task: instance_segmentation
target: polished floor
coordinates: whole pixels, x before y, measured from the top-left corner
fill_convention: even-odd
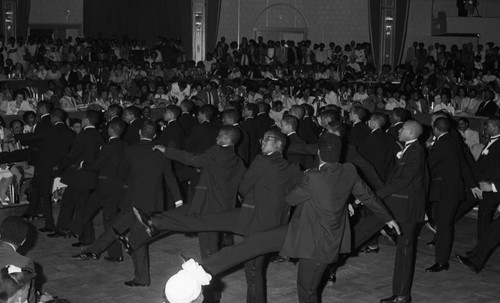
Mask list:
[[[198,243],[196,238],[183,235],[176,235],[153,244],[150,248],[152,284],[149,288],[131,288],[124,286],[123,282],[132,278],[132,264],[128,255],[123,263],[117,264],[104,261],[72,261],[69,257],[82,249],[70,247],[74,239],[51,239],[40,233],[27,250],[27,255],[36,261],[43,286],[43,290],[73,302],[114,303],[155,303],[164,302],[163,289],[166,280],[180,268],[179,253],[199,259]],[[424,269],[434,263],[433,249],[425,245],[432,237],[430,231],[424,228],[419,239],[417,260],[413,291],[413,302],[500,302],[500,250],[494,253],[484,270],[479,274],[475,274],[452,258],[449,271],[438,273],[426,273]],[[395,247],[381,239],[381,251],[377,254],[368,254],[350,258],[338,272],[338,283],[326,285],[322,293],[323,302],[377,302],[380,298],[391,295],[391,280]],[[270,263],[268,270],[268,303],[284,303],[297,302],[295,281],[296,277],[296,267],[292,262]],[[239,268],[222,278],[225,285],[222,303],[245,302],[246,287],[243,270]],[[462,253],[473,247],[475,239],[475,219],[465,218],[458,223],[455,243],[453,251]],[[34,221],[35,226],[40,228],[42,221]],[[100,225],[101,217],[96,217],[96,225]]]

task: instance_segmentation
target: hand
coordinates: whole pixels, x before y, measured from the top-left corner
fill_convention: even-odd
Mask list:
[[[352,204],[349,203],[348,205],[349,215],[352,217],[355,213],[355,211],[352,205]]]
[[[473,196],[477,199],[478,199],[482,200],[483,198],[481,189],[477,187],[471,189]]]
[[[483,192],[492,192],[493,190],[492,184],[488,182],[481,182],[479,183],[480,187],[480,190]]]
[[[160,151],[163,153],[165,152],[166,148],[165,146],[160,145],[156,145],[153,147],[153,151],[159,150]]]
[[[401,233],[400,228],[396,221],[394,220],[392,220],[386,223],[386,225],[390,228],[395,230],[398,235],[402,234]]]

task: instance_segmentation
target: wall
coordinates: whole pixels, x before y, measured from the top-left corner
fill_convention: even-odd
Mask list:
[[[30,24],[83,24],[83,0],[31,0],[30,16],[29,21]],[[65,13],[68,8],[71,14],[67,15]]]
[[[436,17],[439,11],[444,11],[448,17],[457,17],[457,12],[456,1],[444,0],[435,0],[433,9],[431,0],[410,0],[410,12],[409,21],[407,29],[406,49],[415,41],[421,42],[428,44],[438,42],[449,46],[453,44],[462,45],[460,44],[471,42],[475,45],[477,42],[477,38],[451,37],[435,37],[431,36],[431,17],[433,12]],[[471,27],[477,24],[472,32],[476,31],[481,33],[479,43],[485,43],[491,41],[495,42],[500,45],[500,36],[494,31],[488,30],[489,26],[484,23],[488,23],[488,18],[500,18],[500,1],[496,0],[480,0],[479,11],[480,15],[485,19],[480,22],[471,19],[471,22],[463,21],[467,25]],[[495,24],[498,20],[489,19],[490,23]]]
[[[323,42],[327,44],[332,41],[342,45],[351,41],[364,42],[369,41],[368,6],[368,0],[221,0],[221,14],[218,37],[225,36],[227,41],[235,41],[239,38],[246,37],[250,39],[254,39],[254,26],[283,27],[305,27],[305,22],[299,13],[287,6],[274,7],[266,11],[257,19],[258,15],[268,6],[279,3],[287,4],[296,8],[303,14],[308,24],[308,39],[314,42]],[[240,17],[238,21],[238,8],[240,4]]]

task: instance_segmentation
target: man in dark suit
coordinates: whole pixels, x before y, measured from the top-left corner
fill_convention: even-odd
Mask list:
[[[5,218],[0,225],[0,268],[3,268],[8,265],[13,265],[20,268],[26,277],[27,281],[31,284],[28,299],[28,303],[33,303],[37,302],[35,292],[34,279],[36,276],[36,272],[34,262],[29,258],[21,255],[17,251],[24,243],[27,237],[29,228],[26,222],[22,219],[16,216],[10,216]]]
[[[306,156],[300,155],[288,154],[287,151],[289,148],[293,148],[293,146],[302,144],[303,145],[307,143],[303,140],[297,135],[296,130],[298,125],[298,121],[296,117],[289,115],[282,118],[281,123],[280,129],[287,137],[287,146],[285,152],[286,157],[289,162],[298,164],[303,171],[305,166]]]
[[[380,177],[385,181],[394,166],[395,155],[399,149],[398,145],[392,136],[384,132],[383,128],[387,122],[385,115],[377,113],[374,113],[368,123],[368,125],[371,130],[370,134],[363,139],[359,144],[358,149],[362,156],[370,162],[375,168]]]
[[[242,128],[239,122],[240,118],[240,113],[235,109],[229,109],[224,111],[222,115],[222,119],[223,125],[230,125],[234,126],[239,130],[240,134],[239,140],[235,145],[237,155],[242,159],[244,166],[248,167],[250,163],[250,136],[246,130]]]
[[[300,179],[301,175],[298,165],[290,164],[281,156],[286,143],[286,138],[279,130],[273,129],[266,132],[261,144],[262,154],[256,157],[244,175],[239,188],[239,192],[244,201],[241,207],[231,211],[209,214],[197,217],[187,217],[183,214],[187,211],[179,209],[163,213],[152,218],[153,225],[162,230],[181,232],[221,231],[232,232],[247,237],[255,233],[280,226],[288,221],[289,209],[284,200],[286,191]],[[265,272],[266,258],[262,256],[248,261],[245,265],[245,269],[248,287],[247,292],[247,302],[266,302],[265,287]],[[143,222],[148,221],[144,217]]]
[[[45,226],[39,230],[42,232],[54,232],[55,228],[52,210],[52,202],[51,198],[52,186],[52,182],[56,172],[61,167],[63,159],[69,151],[74,138],[73,132],[69,129],[65,123],[67,116],[63,110],[59,109],[54,109],[50,115],[53,126],[43,131],[16,136],[24,144],[34,143],[38,145],[38,153],[35,164],[35,171],[30,200],[30,205],[26,213],[30,217],[34,217],[41,203],[45,221]]]
[[[308,129],[308,133],[311,133],[308,137],[308,142],[311,143],[316,143],[318,142],[319,134],[319,129],[317,124],[313,121],[314,111],[314,107],[309,104],[305,103],[300,105],[304,108],[305,115],[300,123],[301,125],[302,123],[302,128]]]
[[[73,256],[74,260],[98,260],[100,253],[115,241],[113,230],[123,235],[129,229],[129,239],[135,243],[140,243],[145,236],[142,227],[134,217],[133,206],[148,214],[163,211],[163,183],[164,177],[168,188],[177,201],[181,199],[179,189],[172,170],[170,161],[166,161],[161,153],[154,151],[152,141],[156,134],[156,124],[146,121],[140,130],[140,141],[127,149],[124,154],[123,160],[118,170],[118,174],[125,182],[126,191],[119,205],[120,211],[115,218],[110,228],[106,229],[93,244],[80,254]],[[136,250],[132,255],[135,276],[133,280],[125,282],[126,287],[144,287],[150,285],[149,262],[149,254],[147,245]]]
[[[438,272],[449,268],[449,259],[453,242],[454,222],[455,215],[460,202],[465,198],[465,185],[461,165],[461,149],[459,144],[450,134],[451,122],[446,118],[442,117],[435,120],[433,126],[433,132],[436,139],[431,147],[428,160],[431,178],[429,197],[429,201],[435,202],[434,207],[435,221],[437,225],[437,230],[435,238],[436,252],[435,258],[437,263],[425,270],[429,272]]]
[[[109,140],[108,127],[112,122],[118,120],[122,121],[123,109],[119,104],[111,104],[105,113],[106,122],[104,126],[101,128],[100,133],[103,138],[103,139],[106,143]]]
[[[103,146],[99,153],[95,162],[82,162],[79,169],[98,173],[98,179],[96,189],[90,196],[82,211],[82,215],[75,218],[71,226],[71,230],[76,234],[82,234],[85,229],[87,224],[92,224],[93,218],[102,207],[103,214],[104,227],[109,229],[118,211],[118,206],[124,192],[123,182],[118,175],[118,169],[123,159],[124,152],[128,145],[120,138],[125,129],[125,123],[120,119],[114,119],[109,124],[107,128],[108,134],[108,143]],[[118,243],[114,243],[107,249],[108,255],[104,260],[120,262],[124,260],[121,248]]]
[[[263,137],[264,133],[270,129],[275,123],[275,121],[271,118],[269,116],[270,108],[271,110],[270,105],[264,102],[258,102],[257,105],[259,109],[259,113],[258,113],[255,121],[257,122],[258,127],[259,131],[258,136],[259,139]]]
[[[242,112],[243,120],[240,124],[242,128],[246,130],[249,135],[250,140],[249,163],[251,163],[255,157],[259,154],[260,150],[259,137],[259,128],[257,122],[255,118],[258,113],[258,106],[253,103],[247,103],[243,108]]]
[[[189,166],[201,169],[200,179],[195,189],[194,196],[192,202],[183,208],[176,210],[178,212],[186,211],[188,216],[196,217],[202,215],[213,213],[218,213],[234,209],[236,207],[237,193],[238,188],[245,169],[243,162],[235,152],[235,146],[240,139],[240,130],[235,126],[223,126],[220,130],[216,140],[217,144],[211,147],[201,155],[195,155],[188,152],[170,148],[166,149],[162,146],[155,146],[155,149],[161,150],[167,158]],[[220,249],[221,233],[216,232],[199,232],[198,237],[202,260]],[[220,291],[213,289],[207,289],[205,292],[205,298],[210,301],[218,301],[220,298]]]
[[[194,104],[192,101],[188,100],[183,100],[180,105],[181,110],[182,112],[178,118],[178,121],[180,125],[183,129],[186,137],[190,135],[191,129],[198,124],[198,122],[196,118],[192,115],[192,113],[194,109]]]
[[[409,119],[409,113],[406,109],[402,108],[394,108],[390,116],[390,121],[391,125],[390,126],[387,130],[386,132],[390,135],[398,142],[399,142],[399,131],[402,127],[404,122]],[[403,146],[403,145],[400,141],[400,145]]]
[[[389,208],[400,226],[402,232],[397,241],[397,246],[393,279],[393,295],[380,301],[381,303],[396,302],[400,303],[411,302],[411,288],[414,270],[416,253],[417,225],[424,220],[426,192],[426,172],[425,149],[418,140],[419,137],[422,133],[422,127],[417,121],[407,121],[403,125],[399,133],[399,141],[404,142],[405,146],[403,150],[397,153],[397,159],[395,167],[385,183],[384,187],[376,191],[377,196],[385,200],[386,204]]]
[[[458,261],[467,266],[473,271],[477,273],[481,271],[492,252],[494,251],[500,242],[500,218],[492,219],[499,202],[500,194],[499,195],[500,181],[500,117],[496,116],[489,119],[486,128],[486,133],[490,136],[490,140],[483,150],[478,162],[476,170],[477,170],[481,193],[478,197],[483,199],[479,203],[479,209],[478,220],[479,228],[483,229],[476,245],[466,256],[456,255]]]
[[[484,99],[484,100],[479,106],[477,111],[475,115],[477,116],[490,117],[494,116],[498,114],[499,109],[497,105],[494,100],[495,94],[488,90],[483,93]]]
[[[367,110],[362,107],[353,107],[350,112],[349,116],[349,120],[353,123],[353,125],[349,132],[348,139],[350,143],[357,147],[358,147],[371,132],[370,128],[365,124],[366,119],[368,114]]]
[[[177,120],[181,113],[181,109],[175,105],[170,105],[165,108],[164,119],[167,124],[162,132],[161,137],[160,135],[159,143],[164,146],[177,147],[175,148],[183,149],[185,140],[185,132]]]
[[[479,183],[483,182],[492,183],[500,168],[500,118],[496,116],[490,118],[486,124],[486,133],[490,138],[473,168],[475,178]],[[468,196],[467,200],[461,203],[454,220],[458,220],[471,210],[479,201],[477,235],[479,241],[489,233],[493,217],[498,205],[498,196],[493,192],[489,192],[483,193],[479,186],[471,189],[471,192],[468,191],[469,196],[472,192],[473,197]]]
[[[95,162],[103,141],[96,128],[99,123],[100,116],[98,112],[90,110],[85,113],[85,117],[82,120],[83,129],[75,138],[69,152],[65,157],[59,169],[62,171],[61,183],[68,185],[62,200],[55,233],[47,235],[52,238],[75,236],[70,230],[70,224],[74,217],[82,215],[83,208],[91,191],[95,189],[98,175],[94,172],[83,171],[78,169],[82,161]],[[86,244],[92,243],[95,237],[93,227],[88,224],[85,230],[79,237],[79,242]]]
[[[297,131],[297,135],[308,144],[314,144],[318,142],[318,135],[311,126],[311,125],[303,121],[306,113],[305,108],[299,105],[293,105],[289,111],[289,115],[294,116],[298,121]],[[308,168],[312,168],[310,162]]]
[[[123,113],[123,119],[128,125],[128,126],[123,136],[123,140],[130,145],[139,142],[140,138],[139,134],[139,130],[140,130],[144,121],[142,117],[142,113],[141,109],[135,106],[127,107]]]
[[[78,82],[78,75],[71,63],[65,63],[62,69],[64,73],[62,75],[60,79],[60,82],[63,87],[65,86],[69,86],[73,88],[76,87],[76,83]]]
[[[218,133],[218,129],[214,125],[212,122],[215,117],[215,112],[213,107],[209,105],[203,105],[199,110],[198,116],[198,120],[199,124],[195,126],[191,129],[190,135],[186,139],[185,150],[192,153],[199,154],[204,152],[210,147],[216,143],[215,139]]]

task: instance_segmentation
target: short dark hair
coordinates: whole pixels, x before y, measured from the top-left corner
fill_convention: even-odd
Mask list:
[[[51,111],[51,117],[55,118],[58,120],[56,121],[64,122],[66,121],[67,115],[65,111],[59,108],[56,108]]]
[[[188,112],[190,113],[194,108],[194,103],[190,100],[184,100],[180,103],[180,107],[183,111]]]
[[[257,104],[259,111],[259,113],[269,113],[271,109],[270,105],[269,104],[262,101],[260,102],[257,103]]]
[[[126,108],[126,111],[133,115],[136,119],[141,117],[142,115],[142,111],[139,107],[135,106],[130,106]]]
[[[289,115],[287,115],[282,118],[282,122],[286,123],[286,124],[290,125],[293,130],[296,131],[298,126],[298,120],[295,116]]]
[[[116,116],[121,117],[123,113],[123,109],[120,105],[116,104],[111,104],[108,108],[108,112],[111,113]]]
[[[9,273],[9,265],[0,269],[0,302],[6,302],[29,283],[26,275],[22,272]]]
[[[9,128],[12,129],[15,122],[16,123],[20,123],[22,127],[25,124],[19,119],[14,119],[12,120],[11,120],[9,124]]]
[[[125,122],[120,119],[115,119],[111,121],[108,126],[113,132],[115,134],[119,136],[120,136],[124,133],[125,129]]]
[[[259,109],[257,105],[253,103],[248,103],[245,105],[245,109],[249,110],[251,113],[252,117],[256,117],[259,111]]]
[[[462,121],[468,125],[470,124],[470,122],[468,118],[464,117],[460,117],[458,120],[459,122]]]
[[[326,109],[320,113],[320,116],[322,120],[328,120],[328,122],[336,121],[340,121],[341,119],[341,115],[338,111],[330,109]]]
[[[88,120],[91,125],[97,127],[100,121],[100,114],[98,111],[92,110],[87,110],[85,114],[85,116]]]
[[[82,123],[81,119],[77,118],[71,118],[69,121],[70,127],[72,127],[76,124],[78,123],[80,124]]]
[[[387,122],[387,118],[385,114],[376,112],[377,113],[373,113],[371,117],[371,120],[375,121],[378,125],[378,127],[383,128]]]
[[[442,132],[449,132],[450,128],[451,128],[451,124],[449,119],[444,117],[439,117],[434,121],[433,126],[435,128],[439,131]]]
[[[325,133],[320,136],[318,143],[319,156],[323,161],[331,163],[335,163],[339,161],[342,148],[342,143],[341,139],[337,136],[333,134],[329,133]]]
[[[226,117],[233,121],[233,123],[238,123],[241,117],[241,115],[239,111],[235,109],[227,109],[227,110],[223,112],[223,118]]]
[[[210,121],[212,121],[215,115],[215,111],[213,106],[211,105],[206,104],[202,106],[201,106],[199,110],[199,114],[200,113],[204,115],[205,115],[206,119]]]
[[[264,135],[265,137],[265,134],[268,134],[273,137],[282,144],[281,145],[280,151],[284,151],[283,150],[286,145],[286,137],[279,129],[275,128],[270,128],[272,129],[267,130]]]
[[[314,107],[309,104],[305,103],[304,103],[300,105],[304,108],[306,115],[311,116],[315,115],[314,114]]]
[[[46,113],[50,113],[54,107],[52,103],[47,101],[41,101],[37,104],[37,108],[41,109],[43,108]]]
[[[363,122],[365,121],[368,115],[368,111],[364,108],[360,106],[356,106],[352,108],[353,113],[358,116],[359,119]]]
[[[231,145],[235,145],[239,142],[241,137],[241,133],[239,129],[235,126],[229,125],[225,125],[220,128],[219,132],[226,136],[230,139]]]
[[[394,108],[392,112],[395,117],[398,117],[399,121],[404,122],[408,120],[410,115],[408,111],[407,110],[403,108],[397,107],[398,108]]]
[[[32,111],[27,111],[23,114],[22,118],[26,123],[27,121],[29,116],[31,115],[36,118],[36,113]]]
[[[28,234],[29,229],[27,223],[22,218],[15,216],[10,216],[5,218],[0,225],[0,240],[19,246],[24,242]]]
[[[155,123],[150,121],[145,121],[141,128],[141,136],[145,138],[152,139],[155,137],[157,131],[157,127]]]
[[[175,118],[179,118],[178,117],[181,113],[181,108],[175,105],[168,105],[165,110],[165,112],[169,112],[173,114]]]
[[[489,122],[493,123],[496,127],[500,128],[500,116],[493,116],[489,118],[488,121]]]

